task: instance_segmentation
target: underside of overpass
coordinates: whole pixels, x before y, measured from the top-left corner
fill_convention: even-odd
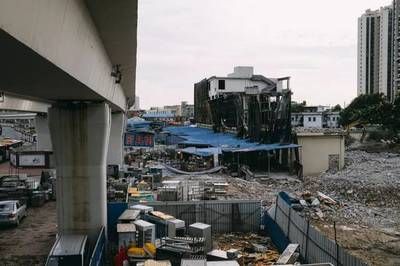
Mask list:
[[[13,0],[2,0],[0,4],[0,90],[5,93],[4,101],[0,103],[0,109],[43,113],[39,118],[42,129],[48,124],[56,160],[58,200],[58,229],[60,233],[86,233],[91,241],[96,238],[96,233],[102,226],[106,226],[106,161],[108,157],[111,164],[122,164],[122,133],[125,111],[134,104],[135,92],[137,26],[137,0],[59,0],[55,1]],[[46,112],[49,116],[48,123],[44,120]],[[110,135],[114,138],[109,141]]]

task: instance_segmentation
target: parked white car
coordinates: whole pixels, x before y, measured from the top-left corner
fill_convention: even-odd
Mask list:
[[[17,226],[18,226],[20,222],[23,218],[27,216],[26,205],[17,200],[10,200],[8,201],[0,201],[0,224],[13,224]]]

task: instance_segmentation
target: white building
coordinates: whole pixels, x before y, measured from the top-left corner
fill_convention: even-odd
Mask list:
[[[394,74],[393,69],[394,60],[393,53],[394,37],[392,29],[394,25],[393,14],[393,6],[387,6],[374,11],[368,10],[358,19],[358,58],[357,81],[357,91],[358,95],[364,94],[383,93],[391,101],[394,97],[395,93],[393,89],[393,78]]]
[[[291,124],[293,127],[316,128],[340,128],[339,121],[340,116],[338,112],[334,112],[324,109],[319,109],[321,111],[317,111],[318,109],[317,107],[310,107],[311,111],[307,111],[300,113],[291,113]]]
[[[142,117],[147,120],[154,121],[173,121],[175,117],[175,114],[171,112],[171,110],[161,108],[153,107],[151,109],[146,111],[143,115]]]
[[[325,115],[325,124],[327,128],[338,128],[340,127],[339,122],[340,115],[339,112],[327,112]]]
[[[323,126],[323,113],[319,112],[312,112],[308,113],[303,113],[303,127],[308,128],[322,128]]]
[[[135,102],[132,108],[134,110],[140,110],[140,99],[137,95],[135,98]]]
[[[164,106],[163,109],[168,111],[172,113],[175,116],[173,117],[178,117],[182,116],[182,112],[181,105],[166,105],[168,106]]]
[[[400,91],[400,52],[399,54],[400,46],[400,24],[399,26],[400,20],[400,0],[395,0],[393,1],[392,12],[392,30],[393,34],[392,39],[392,50],[393,58],[392,56],[393,61],[392,65],[393,81],[393,88],[392,93],[395,97]],[[393,102],[394,98],[393,96],[392,100]]]
[[[222,94],[226,93],[243,92],[243,93],[248,89],[255,90],[256,92],[260,92],[264,90],[271,90],[276,87],[278,92],[283,90],[289,88],[289,83],[288,78],[277,79],[271,78],[267,78],[261,75],[254,75],[254,68],[250,66],[236,66],[233,73],[227,75],[227,77],[221,77],[213,76],[208,79],[209,83],[209,99],[214,99],[218,98]]]

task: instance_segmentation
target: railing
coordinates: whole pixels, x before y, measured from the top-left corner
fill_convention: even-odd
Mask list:
[[[104,265],[105,263],[105,256],[106,244],[105,229],[103,226],[100,232],[94,248],[93,251],[92,255],[89,262],[89,266],[95,266]]]
[[[155,210],[170,214],[178,219],[185,221],[186,227],[194,223],[199,222],[211,225],[212,234],[218,234],[234,232],[253,232],[255,233],[259,231],[261,222],[261,202],[257,200],[225,200],[223,201],[182,201],[176,202],[172,201],[168,202],[148,202],[147,205],[153,207]]]

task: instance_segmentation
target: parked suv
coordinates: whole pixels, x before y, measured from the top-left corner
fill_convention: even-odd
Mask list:
[[[11,200],[7,201],[0,201],[0,224],[13,224],[17,226],[18,226],[20,222],[23,218],[27,216],[26,205],[21,203],[17,200]]]

